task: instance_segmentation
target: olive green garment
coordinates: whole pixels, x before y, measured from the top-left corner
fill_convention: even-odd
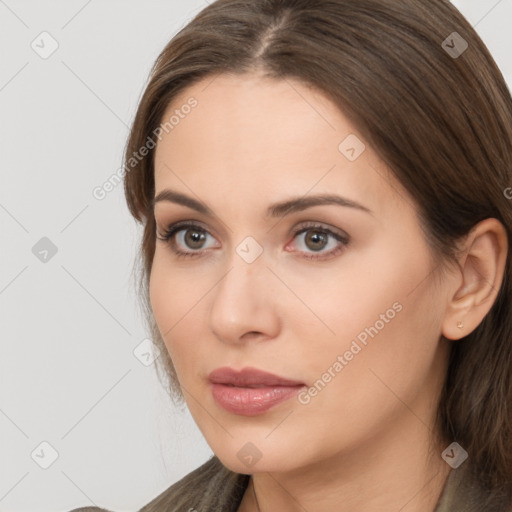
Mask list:
[[[249,475],[235,473],[226,468],[217,457],[213,456],[205,463],[165,490],[137,512],[236,512],[239,506],[249,481]],[[470,472],[471,468],[466,460],[459,468],[451,470],[446,482],[440,498],[433,512],[512,512],[512,508],[505,495],[491,494],[485,491],[479,484],[478,479],[472,476]],[[107,509],[95,507],[86,507],[73,510],[69,512],[112,512]]]

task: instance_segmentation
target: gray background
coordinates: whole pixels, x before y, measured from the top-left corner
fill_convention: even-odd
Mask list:
[[[128,213],[121,184],[100,201],[91,193],[121,167],[122,149],[151,65],[165,44],[207,2],[201,1],[64,0],[49,2],[0,0],[0,33],[1,167],[0,210],[2,262],[0,280],[1,347],[0,368],[0,511],[56,512],[93,504],[120,511],[136,510],[208,458],[211,452],[187,410],[175,410],[156,379],[153,365],[146,366],[132,353],[147,336],[136,301],[131,271],[141,230]],[[459,0],[453,2],[475,26],[512,87],[512,0]],[[47,57],[52,44],[59,44],[55,52]],[[58,250],[53,256],[49,243]]]

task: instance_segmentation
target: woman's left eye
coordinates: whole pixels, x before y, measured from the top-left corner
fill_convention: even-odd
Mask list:
[[[339,253],[349,242],[349,237],[345,234],[335,232],[321,225],[314,224],[303,225],[293,233],[294,239],[301,235],[302,240],[302,244],[306,249],[304,256],[307,259],[322,259],[326,257],[331,257]],[[159,239],[169,244],[172,251],[179,257],[194,257],[201,256],[204,252],[204,243],[208,236],[215,240],[205,229],[196,224],[190,223],[178,223],[169,226],[166,232],[158,236]],[[332,241],[330,250],[324,251],[325,248],[329,246],[329,241]],[[320,253],[319,257],[314,253]],[[307,252],[308,248],[312,253]]]
[[[338,254],[349,242],[349,237],[343,234],[334,232],[331,230],[320,225],[313,224],[315,225],[304,226],[299,230],[294,232],[294,239],[300,235],[301,235],[303,245],[308,249],[313,249],[313,254],[307,253],[303,256],[308,259],[318,259],[326,257],[331,257]],[[329,239],[331,239],[331,249],[326,251],[322,250],[329,245]],[[314,253],[321,251],[321,256],[314,255]]]

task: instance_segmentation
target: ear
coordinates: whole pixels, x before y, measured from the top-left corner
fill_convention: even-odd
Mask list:
[[[477,224],[466,237],[462,247],[462,255],[459,259],[460,271],[460,276],[455,279],[455,288],[449,300],[442,326],[442,333],[445,338],[455,340],[467,336],[478,326],[494,304],[502,283],[508,250],[508,240],[506,231],[502,223],[494,218],[488,218]],[[463,324],[462,328],[457,326]]]

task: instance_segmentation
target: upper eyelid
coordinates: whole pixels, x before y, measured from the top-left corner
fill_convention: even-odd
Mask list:
[[[310,221],[304,220],[297,223],[300,224],[291,231],[296,234],[299,230],[311,228],[312,229],[316,227],[327,231],[331,231],[335,234],[339,234],[341,236],[349,237],[349,235],[342,229],[329,225],[329,223],[321,221]],[[164,224],[163,229],[164,232],[168,232],[172,229],[176,232],[181,229],[185,229],[191,227],[196,227],[203,231],[204,231],[213,236],[213,235],[209,228],[205,227],[201,221],[191,220],[183,220]]]
[[[183,220],[179,221],[166,223],[162,223],[162,231],[166,232],[172,229],[185,229],[190,226],[198,228],[212,235],[211,229],[204,226],[201,221],[193,220]],[[157,225],[158,227],[158,222]]]

